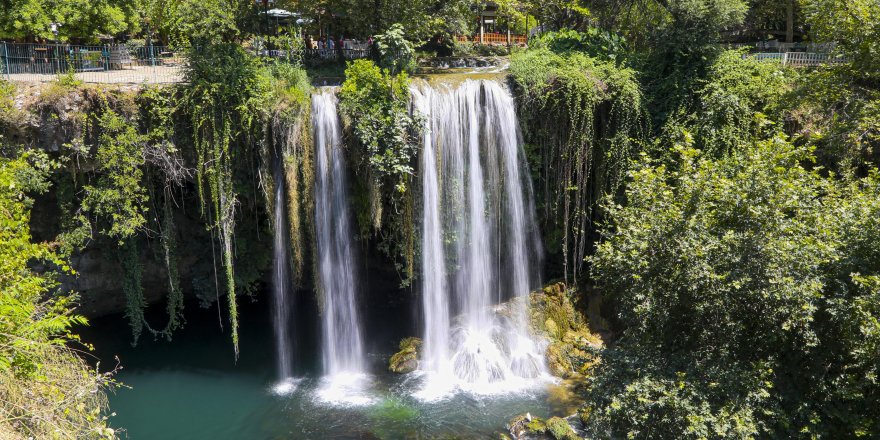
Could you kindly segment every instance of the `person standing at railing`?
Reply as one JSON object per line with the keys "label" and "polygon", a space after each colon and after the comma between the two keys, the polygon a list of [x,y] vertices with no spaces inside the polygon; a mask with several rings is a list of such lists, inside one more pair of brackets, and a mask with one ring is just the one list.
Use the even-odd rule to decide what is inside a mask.
{"label": "person standing at railing", "polygon": [[338,59],[342,62],[346,61],[345,60],[345,43],[344,38],[341,34],[340,36],[336,43],[337,53]]}

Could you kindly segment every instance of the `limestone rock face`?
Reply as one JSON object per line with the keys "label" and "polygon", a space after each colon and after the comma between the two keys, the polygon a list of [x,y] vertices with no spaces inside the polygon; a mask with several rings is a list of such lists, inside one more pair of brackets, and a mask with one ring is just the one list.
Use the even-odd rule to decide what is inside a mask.
{"label": "limestone rock face", "polygon": [[571,376],[588,375],[588,370],[598,361],[598,351],[603,344],[599,336],[591,332],[585,317],[572,303],[572,292],[562,281],[548,285],[541,290],[530,293],[529,315],[532,332],[545,337],[549,343],[546,352],[546,361],[551,373],[560,377],[567,378]]}
{"label": "limestone rock face", "polygon": [[389,364],[389,371],[402,374],[414,371],[418,368],[418,363],[421,353],[422,339],[415,337],[409,337],[402,340],[399,345],[399,351],[390,357]]}

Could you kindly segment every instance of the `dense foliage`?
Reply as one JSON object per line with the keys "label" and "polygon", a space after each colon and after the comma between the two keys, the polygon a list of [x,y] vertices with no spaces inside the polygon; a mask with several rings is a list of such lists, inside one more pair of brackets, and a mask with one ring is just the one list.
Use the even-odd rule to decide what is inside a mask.
{"label": "dense foliage", "polygon": [[850,58],[854,67],[867,77],[875,81],[880,81],[880,4],[872,0],[802,0],[807,23],[811,26],[811,32],[818,41],[831,42],[837,45],[840,52]]}
{"label": "dense foliage", "polygon": [[[56,244],[33,242],[30,231],[30,214],[33,203],[31,196],[44,193],[49,187],[47,178],[54,165],[43,154],[13,154],[14,158],[0,157],[0,283],[0,406],[0,437],[13,439],[24,438],[114,438],[114,431],[108,427],[103,413],[107,404],[105,389],[111,384],[110,377],[93,370],[67,345],[77,338],[69,332],[72,326],[86,323],[85,319],[73,313],[75,296],[57,291],[56,274],[70,270],[63,255],[57,252]],[[31,267],[36,263],[46,264],[51,269],[38,273]]]}
{"label": "dense foliage", "polygon": [[[706,76],[696,81],[696,90],[692,98],[692,105],[679,108],[670,118],[662,128],[666,136],[676,138],[685,132],[693,138],[696,147],[709,154],[722,155],[742,147],[756,136],[773,132],[783,125],[788,115],[788,98],[798,77],[798,72],[775,62],[763,62],[748,58],[743,60],[741,51],[725,51],[709,66]],[[668,151],[656,153],[664,156]]]}
{"label": "dense foliage", "polygon": [[679,158],[674,167],[654,166],[648,160],[635,172],[627,191],[627,205],[608,204],[609,222],[602,230],[604,239],[591,261],[597,286],[614,299],[624,331],[618,344],[608,352],[598,371],[585,416],[590,425],[603,436],[639,438],[802,437],[827,436],[836,438],[878,435],[880,429],[872,409],[878,405],[878,338],[880,254],[876,251],[880,184],[876,173],[863,179],[829,179],[801,166],[811,158],[808,151],[776,138],[748,145],[716,161],[683,144],[677,147]]}
{"label": "dense foliage", "polygon": [[[141,25],[138,8],[140,1],[115,0],[8,0],[3,2],[0,11],[0,38],[23,39],[27,37],[35,37],[47,40],[73,41],[83,43],[97,43],[100,35],[115,35],[139,30]],[[52,33],[51,23],[61,24],[57,27],[57,37]]]}
{"label": "dense foliage", "polygon": [[510,69],[520,104],[519,112],[529,155],[538,178],[537,191],[540,209],[547,224],[545,240],[550,251],[560,253],[566,277],[578,278],[585,257],[591,249],[595,205],[607,194],[617,194],[622,186],[630,163],[646,140],[648,123],[641,90],[632,69],[616,66],[614,62],[597,60],[579,52],[559,55],[543,48],[512,57]]}

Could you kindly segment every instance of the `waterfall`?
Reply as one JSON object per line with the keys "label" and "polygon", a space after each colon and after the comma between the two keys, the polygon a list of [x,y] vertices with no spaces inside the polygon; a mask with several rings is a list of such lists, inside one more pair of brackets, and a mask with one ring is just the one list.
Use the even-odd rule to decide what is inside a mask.
{"label": "waterfall", "polygon": [[[528,175],[524,170],[522,144],[511,95],[496,81],[468,81],[457,87],[432,88],[424,84],[411,90],[414,110],[424,115],[426,122],[421,168],[423,189],[422,290],[425,318],[424,345],[420,368],[429,377],[421,395],[435,398],[457,388],[482,393],[491,393],[529,385],[546,373],[541,348],[528,333],[524,296],[537,284],[539,248],[535,233],[534,209]],[[498,304],[505,300],[514,300],[503,306]]]}
{"label": "waterfall", "polygon": [[275,328],[277,364],[277,370],[280,382],[273,388],[277,394],[286,394],[292,391],[295,387],[296,382],[292,379],[292,353],[290,335],[290,312],[292,305],[289,297],[290,293],[288,257],[288,247],[285,205],[285,183],[282,154],[277,152],[273,170],[274,186],[274,229],[273,256],[274,260],[273,275],[273,319]]}
{"label": "waterfall", "polygon": [[363,346],[356,295],[355,260],[352,238],[351,217],[348,204],[346,170],[342,145],[342,134],[337,109],[337,99],[333,88],[325,88],[312,95],[313,134],[316,151],[315,197],[317,246],[319,279],[322,302],[323,328],[322,346],[325,383],[318,395],[323,399],[331,402],[362,403],[365,398],[359,394],[365,385]]}
{"label": "waterfall", "polygon": [[[448,355],[449,303],[446,293],[446,284],[445,257],[442,245],[440,216],[439,211],[439,196],[436,151],[433,144],[433,138],[429,130],[425,130],[423,135],[422,170],[423,202],[425,207],[422,220],[422,268],[431,268],[431,270],[423,270],[423,308],[425,312],[425,330],[423,342],[424,352],[422,369],[434,371],[445,371],[448,366],[445,361]],[[424,115],[430,115],[429,100],[415,90],[413,94],[415,108]]]}

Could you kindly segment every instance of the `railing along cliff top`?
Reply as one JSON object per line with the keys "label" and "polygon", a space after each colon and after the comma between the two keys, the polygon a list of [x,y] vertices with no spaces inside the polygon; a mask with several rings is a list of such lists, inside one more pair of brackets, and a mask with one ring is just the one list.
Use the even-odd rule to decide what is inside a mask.
{"label": "railing along cliff top", "polygon": [[762,61],[771,60],[778,60],[784,65],[796,67],[813,67],[825,64],[831,64],[847,62],[847,58],[826,53],[806,52],[791,52],[777,53],[773,52],[769,53],[755,53],[743,55],[743,59],[750,58]]}
{"label": "railing along cliff top", "polygon": [[165,46],[148,46],[132,48],[122,44],[85,46],[81,45],[8,43],[2,42],[0,46],[0,78],[10,81],[23,82],[46,82],[54,80],[60,74],[72,73],[79,81],[95,83],[148,84],[172,83],[182,81],[182,68],[185,61],[180,54]]}

